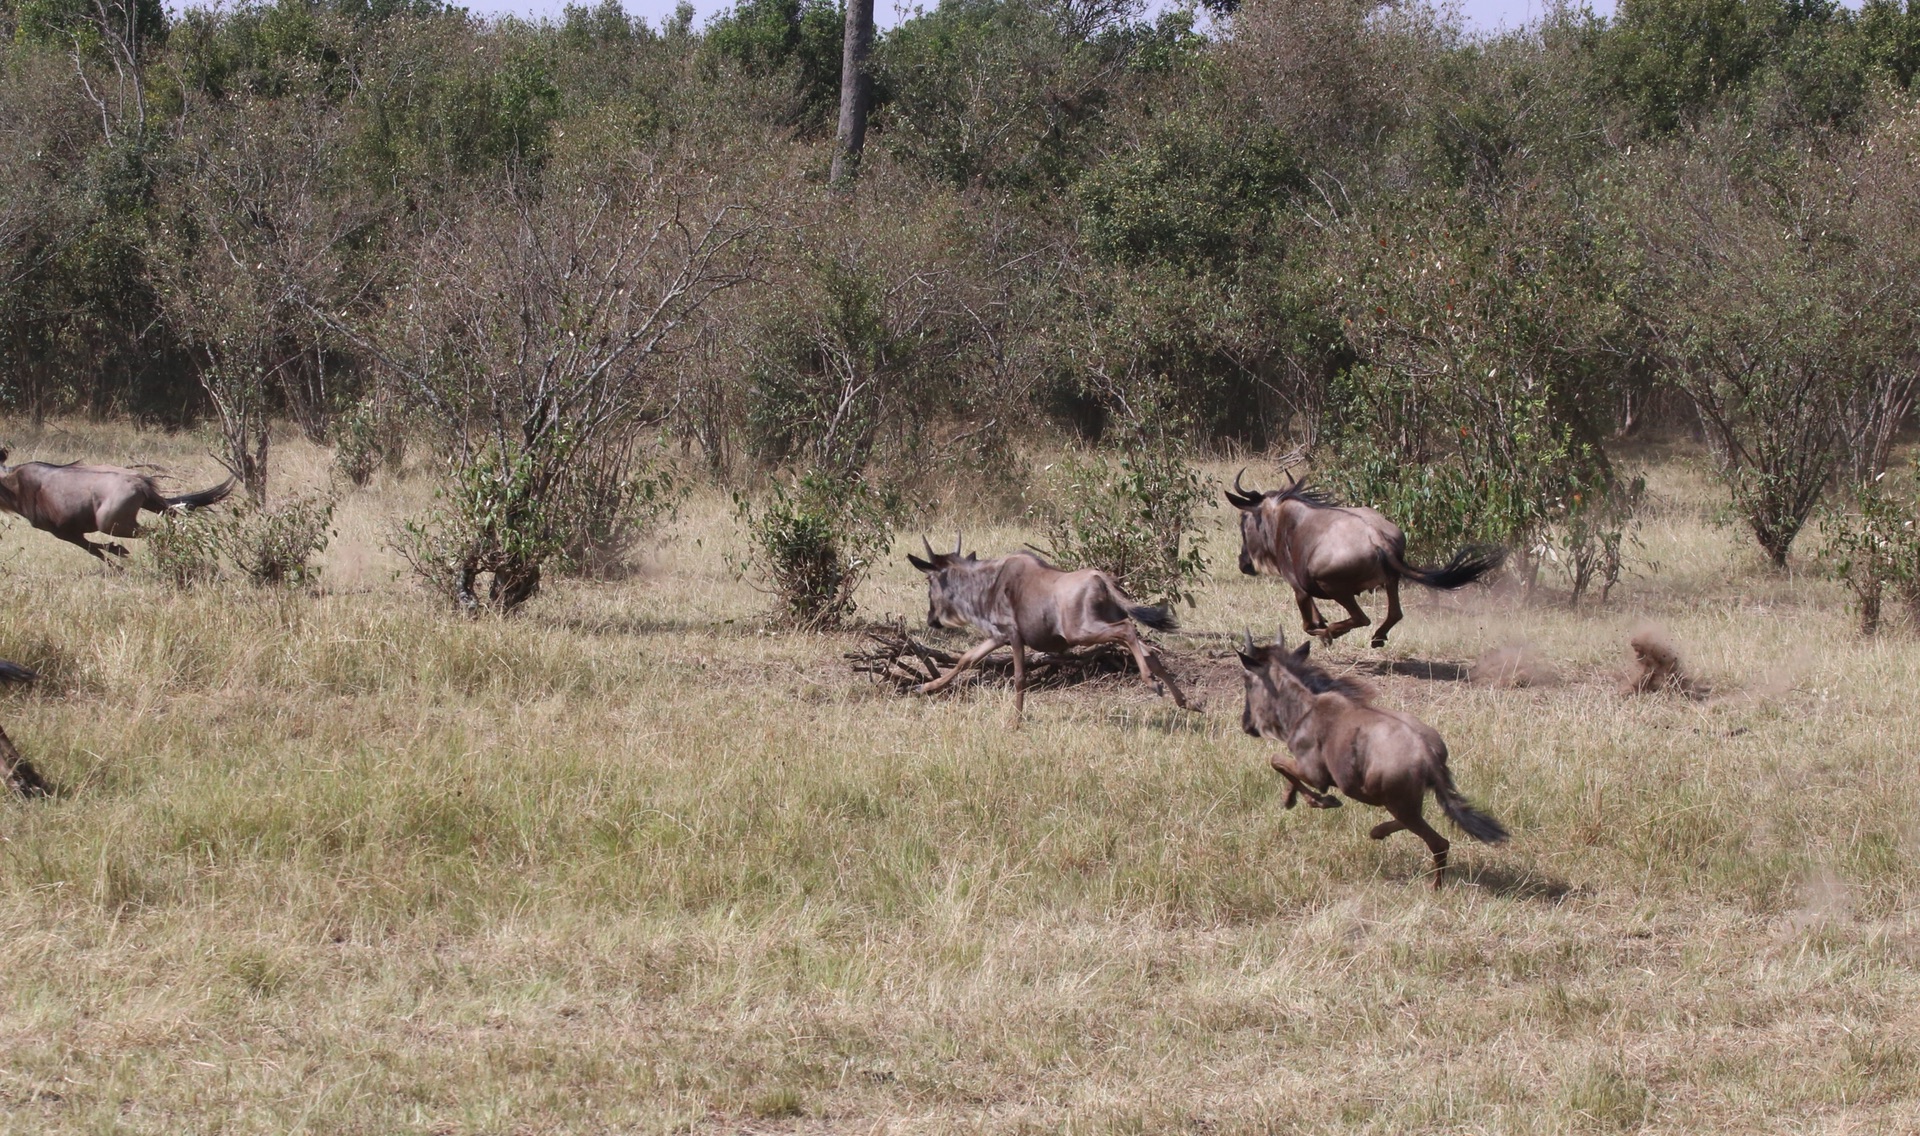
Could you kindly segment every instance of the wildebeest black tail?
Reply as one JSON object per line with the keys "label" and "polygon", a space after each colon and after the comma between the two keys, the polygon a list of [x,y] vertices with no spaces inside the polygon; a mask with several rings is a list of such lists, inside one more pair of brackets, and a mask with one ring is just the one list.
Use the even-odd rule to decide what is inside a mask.
{"label": "wildebeest black tail", "polygon": [[233,491],[236,485],[236,479],[230,476],[225,482],[205,490],[164,499],[169,508],[185,510],[213,505],[225,500]]}
{"label": "wildebeest black tail", "polygon": [[1433,781],[1432,788],[1443,812],[1457,826],[1470,837],[1482,843],[1493,844],[1506,843],[1510,838],[1509,832],[1497,819],[1475,807],[1457,791],[1452,782],[1450,773],[1443,767]]}
{"label": "wildebeest black tail", "polygon": [[1503,564],[1507,554],[1504,548],[1488,546],[1467,546],[1455,552],[1447,562],[1436,567],[1422,568],[1408,565],[1394,557],[1390,565],[1403,577],[1427,587],[1442,590],[1454,590],[1476,581],[1497,569]]}
{"label": "wildebeest black tail", "polygon": [[7,660],[0,660],[0,681],[13,682],[30,682],[38,677],[36,672],[30,668]]}
{"label": "wildebeest black tail", "polygon": [[1137,605],[1128,607],[1127,611],[1132,618],[1145,626],[1156,630],[1167,631],[1177,630],[1179,625],[1170,608],[1165,606],[1151,606]]}

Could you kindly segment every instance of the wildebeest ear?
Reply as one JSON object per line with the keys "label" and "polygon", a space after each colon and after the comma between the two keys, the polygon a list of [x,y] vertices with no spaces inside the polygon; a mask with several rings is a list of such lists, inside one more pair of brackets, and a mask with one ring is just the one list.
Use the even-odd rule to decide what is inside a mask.
{"label": "wildebeest ear", "polygon": [[977,561],[977,552],[969,552],[966,556],[966,561],[973,562]]}
{"label": "wildebeest ear", "polygon": [[0,464],[4,464],[8,457],[10,451],[4,447],[0,447]]}
{"label": "wildebeest ear", "polygon": [[1236,652],[1245,670],[1258,671],[1262,666],[1262,660],[1256,655],[1251,655],[1246,652],[1236,648]]}
{"label": "wildebeest ear", "polygon": [[1302,660],[1306,659],[1310,650],[1311,640],[1303,641],[1300,645],[1294,652],[1295,657]]}
{"label": "wildebeest ear", "polygon": [[929,573],[934,571],[935,567],[931,562],[924,560],[913,554],[909,553],[908,558],[911,565],[920,571]]}

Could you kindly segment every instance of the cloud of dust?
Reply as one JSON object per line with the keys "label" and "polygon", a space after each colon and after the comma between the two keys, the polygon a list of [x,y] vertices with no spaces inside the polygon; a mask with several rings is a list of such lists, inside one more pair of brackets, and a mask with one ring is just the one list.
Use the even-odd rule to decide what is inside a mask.
{"label": "cloud of dust", "polygon": [[1517,643],[1496,648],[1483,653],[1469,668],[1469,681],[1475,685],[1497,689],[1533,688],[1557,685],[1562,678],[1543,653],[1529,644]]}

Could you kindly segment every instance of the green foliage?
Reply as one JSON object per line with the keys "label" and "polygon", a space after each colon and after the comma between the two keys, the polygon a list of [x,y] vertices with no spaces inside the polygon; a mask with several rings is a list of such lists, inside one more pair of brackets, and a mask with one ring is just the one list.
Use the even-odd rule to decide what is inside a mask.
{"label": "green foliage", "polygon": [[1176,116],[1156,123],[1152,134],[1134,147],[1113,155],[1077,183],[1082,235],[1090,250],[1109,263],[1134,264],[1154,260],[1190,269],[1223,269],[1245,254],[1261,250],[1273,218],[1305,184],[1304,173],[1286,138],[1268,126],[1233,129],[1214,118]]}
{"label": "green foliage", "polygon": [[334,465],[338,473],[357,488],[366,486],[381,466],[397,471],[404,459],[406,444],[405,433],[396,415],[386,401],[372,395],[356,402],[334,420],[333,427],[335,450]]}
{"label": "green foliage", "polygon": [[225,531],[222,535],[227,556],[248,579],[262,586],[305,585],[317,579],[320,570],[311,560],[324,551],[330,539],[334,502],[330,496],[311,495],[290,499],[271,506],[256,506],[235,510],[223,517]]}
{"label": "green foliage", "polygon": [[1209,485],[1199,472],[1175,454],[1165,438],[1144,433],[1117,458],[1102,454],[1067,458],[1053,466],[1047,501],[1039,508],[1048,530],[1049,556],[1068,568],[1098,568],[1113,577],[1129,594],[1152,603],[1194,603],[1194,589],[1205,576],[1204,538],[1197,530],[1198,513],[1210,497]]}
{"label": "green foliage", "polygon": [[221,518],[212,512],[199,511],[182,514],[166,513],[159,524],[147,533],[144,548],[155,575],[175,588],[184,590],[214,581],[219,577],[223,537]]}
{"label": "green foliage", "polygon": [[[423,517],[407,521],[395,537],[394,546],[424,585],[470,614],[485,607],[503,614],[512,612],[537,594],[545,564],[562,553],[567,542],[561,502],[547,491],[548,464],[532,450],[490,447],[451,467],[447,483],[435,494],[440,505]],[[486,597],[480,595],[480,579],[487,576]]]}
{"label": "green foliage", "polygon": [[259,586],[303,586],[315,582],[321,571],[312,560],[324,551],[332,535],[333,499],[324,495],[306,495],[271,506],[247,505],[235,508],[166,515],[145,541],[155,574],[176,588],[185,589],[213,582],[221,576],[223,564]]}
{"label": "green foliage", "polygon": [[765,498],[757,504],[741,493],[735,496],[737,514],[748,535],[749,550],[738,566],[761,579],[779,603],[781,615],[811,629],[842,626],[855,612],[854,591],[890,546],[903,505],[897,493],[861,478],[806,470],[772,486]]}
{"label": "green foliage", "polygon": [[843,6],[834,0],[745,0],[716,18],[707,29],[704,47],[714,58],[727,61],[753,76],[785,75],[791,85],[791,105],[784,116],[789,123],[814,131],[829,129],[838,105],[844,26]]}
{"label": "green foliage", "polygon": [[1821,510],[1821,525],[1825,540],[1818,554],[1822,569],[1845,586],[1852,595],[1862,635],[1874,635],[1882,625],[1885,600],[1889,591],[1907,606],[1910,623],[1920,627],[1920,529],[1916,528],[1920,507],[1912,492],[1896,493],[1883,477],[1850,486],[1840,503],[1830,504]]}

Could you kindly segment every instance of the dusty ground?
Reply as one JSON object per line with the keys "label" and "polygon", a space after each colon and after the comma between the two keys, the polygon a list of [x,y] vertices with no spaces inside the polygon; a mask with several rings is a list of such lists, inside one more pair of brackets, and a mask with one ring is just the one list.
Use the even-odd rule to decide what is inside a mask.
{"label": "dusty ground", "polygon": [[[233,583],[181,595],[135,566],[117,574],[15,521],[0,529],[0,653],[43,670],[41,684],[0,697],[6,728],[63,791],[54,801],[0,803],[0,1131],[271,1132],[1061,1131],[1880,1132],[1920,1130],[1920,887],[1916,887],[1916,642],[1906,633],[1860,642],[1836,592],[1803,574],[1770,575],[1737,531],[1715,525],[1713,488],[1685,454],[1661,454],[1642,568],[1603,610],[1521,605],[1509,594],[1417,595],[1387,651],[1344,640],[1329,655],[1447,736],[1459,785],[1516,832],[1503,849],[1456,843],[1457,887],[1429,894],[1416,840],[1366,841],[1370,809],[1283,812],[1262,744],[1239,733],[1236,665],[1218,637],[1165,640],[1207,704],[1191,715],[1118,677],[1031,695],[1025,731],[1007,731],[1005,688],[981,683],[942,699],[902,697],[851,673],[841,656],[856,640],[768,628],[764,599],[727,569],[734,522],[720,495],[695,498],[627,581],[556,585],[517,620],[456,620],[414,592],[383,543],[396,519],[431,505],[426,478],[386,479],[344,498],[320,593],[277,594]],[[152,460],[193,486],[216,476],[203,439],[66,423],[38,431],[12,423],[17,458]],[[1270,632],[1292,607],[1275,582],[1238,576],[1224,507],[1213,519],[1213,578],[1183,622],[1198,633]],[[1614,690],[1630,631],[1660,623],[1713,697],[1621,699]],[[920,578],[898,558],[861,593],[867,614],[923,616]],[[1541,666],[1534,686],[1466,681],[1489,654]],[[320,482],[327,456],[290,439],[278,449],[287,484]],[[1036,533],[968,520],[969,546],[1010,549]]]}

